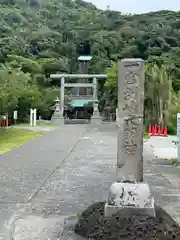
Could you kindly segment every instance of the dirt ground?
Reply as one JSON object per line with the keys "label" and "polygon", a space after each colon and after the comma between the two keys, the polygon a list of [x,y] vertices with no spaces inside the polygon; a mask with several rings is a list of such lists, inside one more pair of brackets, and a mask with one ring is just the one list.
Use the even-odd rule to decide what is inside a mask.
{"label": "dirt ground", "polygon": [[173,220],[171,220],[165,212],[161,209],[157,207],[156,213],[157,217],[155,218],[146,216],[136,215],[132,216],[132,215],[124,211],[122,211],[120,215],[115,215],[110,218],[106,219],[103,217],[104,209],[104,202],[99,202],[92,205],[85,210],[80,217],[75,227],[75,232],[83,237],[88,239],[103,240],[165,240],[180,240],[180,230]]}

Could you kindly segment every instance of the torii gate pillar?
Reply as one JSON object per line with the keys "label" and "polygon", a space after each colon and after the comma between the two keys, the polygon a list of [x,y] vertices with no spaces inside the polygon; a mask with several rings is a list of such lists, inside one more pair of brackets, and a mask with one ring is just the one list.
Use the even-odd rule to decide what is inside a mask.
{"label": "torii gate pillar", "polygon": [[102,123],[102,119],[100,115],[99,109],[98,108],[98,104],[99,102],[97,96],[97,80],[94,76],[93,81],[93,114],[91,118],[91,123]]}

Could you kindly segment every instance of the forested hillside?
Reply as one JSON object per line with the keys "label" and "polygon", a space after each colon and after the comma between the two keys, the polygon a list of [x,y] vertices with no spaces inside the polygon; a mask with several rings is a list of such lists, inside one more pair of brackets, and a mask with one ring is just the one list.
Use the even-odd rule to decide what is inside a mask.
{"label": "forested hillside", "polygon": [[[173,84],[173,88],[177,93],[180,89],[180,12],[164,11],[139,15],[123,15],[119,12],[111,11],[110,10],[104,11],[98,9],[93,5],[80,0],[0,0],[0,16],[1,20],[0,27],[0,106],[1,112],[8,112],[11,114],[14,109],[18,109],[21,119],[25,119],[27,114],[24,114],[24,109],[28,109],[31,107],[37,107],[43,117],[48,117],[50,114],[49,108],[53,103],[54,98],[59,94],[58,81],[50,81],[49,74],[57,72],[76,72],[77,66],[77,59],[76,46],[82,42],[88,40],[91,44],[92,53],[93,57],[90,69],[91,73],[103,73],[108,68],[112,67],[114,63],[123,58],[128,57],[139,57],[144,59],[148,63],[157,63],[157,67],[166,66],[167,75],[171,77]],[[113,83],[112,74],[116,78],[116,67],[108,80],[105,87],[100,89],[100,98],[103,107],[106,104],[115,104],[116,100],[115,85],[109,83]],[[112,72],[112,68],[106,71]],[[109,91],[114,94],[108,94]]]}

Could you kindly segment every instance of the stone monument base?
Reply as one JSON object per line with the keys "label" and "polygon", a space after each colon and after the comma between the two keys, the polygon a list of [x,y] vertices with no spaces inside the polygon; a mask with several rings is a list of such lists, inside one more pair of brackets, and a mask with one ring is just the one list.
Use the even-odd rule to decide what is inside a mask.
{"label": "stone monument base", "polygon": [[119,121],[116,120],[116,126],[120,127],[118,126],[120,126]]}
{"label": "stone monument base", "polygon": [[91,123],[102,123],[102,118],[99,116],[92,116],[91,119]]}
{"label": "stone monument base", "polygon": [[119,182],[114,182],[111,186],[108,200],[105,205],[104,214],[105,217],[109,217],[113,215],[114,214],[119,212],[125,208],[127,208],[133,212],[136,213],[140,213],[144,215],[155,217],[156,216],[154,198],[151,197],[151,195],[149,187],[147,183]]}
{"label": "stone monument base", "polygon": [[63,125],[64,123],[64,118],[62,117],[58,118],[51,118],[51,122],[49,123],[56,125]]}
{"label": "stone monument base", "polygon": [[59,111],[55,111],[53,115],[52,114],[51,122],[49,123],[56,125],[63,125],[64,123],[64,118],[61,112]]}

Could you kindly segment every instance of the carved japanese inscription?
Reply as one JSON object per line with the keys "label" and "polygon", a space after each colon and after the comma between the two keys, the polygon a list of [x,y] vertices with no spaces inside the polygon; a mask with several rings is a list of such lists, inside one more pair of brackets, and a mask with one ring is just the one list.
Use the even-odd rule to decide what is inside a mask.
{"label": "carved japanese inscription", "polygon": [[[124,107],[123,111],[129,116],[132,116],[132,114],[136,114],[138,102],[137,96],[138,96],[139,77],[137,73],[138,68],[139,66],[136,67],[132,66],[126,66],[127,70],[125,70],[124,89]],[[123,147],[123,151],[128,154],[135,154],[138,146],[137,143],[137,134],[138,126],[135,122],[135,120],[131,120],[129,121],[127,120],[124,125],[124,130]]]}
{"label": "carved japanese inscription", "polygon": [[132,155],[136,154],[137,146],[138,148],[137,141],[137,136],[138,126],[136,122],[134,121],[136,120],[130,120],[129,122],[128,120],[126,124],[125,122],[124,131],[123,148],[123,149],[126,154],[130,154]]}
{"label": "carved japanese inscription", "polygon": [[127,180],[136,180],[141,178],[137,175],[140,174],[138,167],[141,160],[142,152],[142,143],[143,121],[143,111],[142,113],[143,105],[142,96],[144,92],[143,85],[144,78],[142,73],[143,69],[143,61],[134,59],[130,60],[127,59],[122,61],[119,68],[118,93],[118,98],[119,104],[118,104],[120,115],[120,120],[121,124],[119,128],[118,135],[118,152],[117,156],[118,160],[117,166],[124,169],[128,176],[134,176],[134,179],[130,179],[126,176]]}
{"label": "carved japanese inscription", "polygon": [[138,104],[137,101],[138,88],[139,82],[139,77],[135,70],[134,72],[128,68],[126,72],[125,71],[124,88],[124,112],[128,111],[127,112],[129,116],[130,115],[136,112],[137,104]]}

